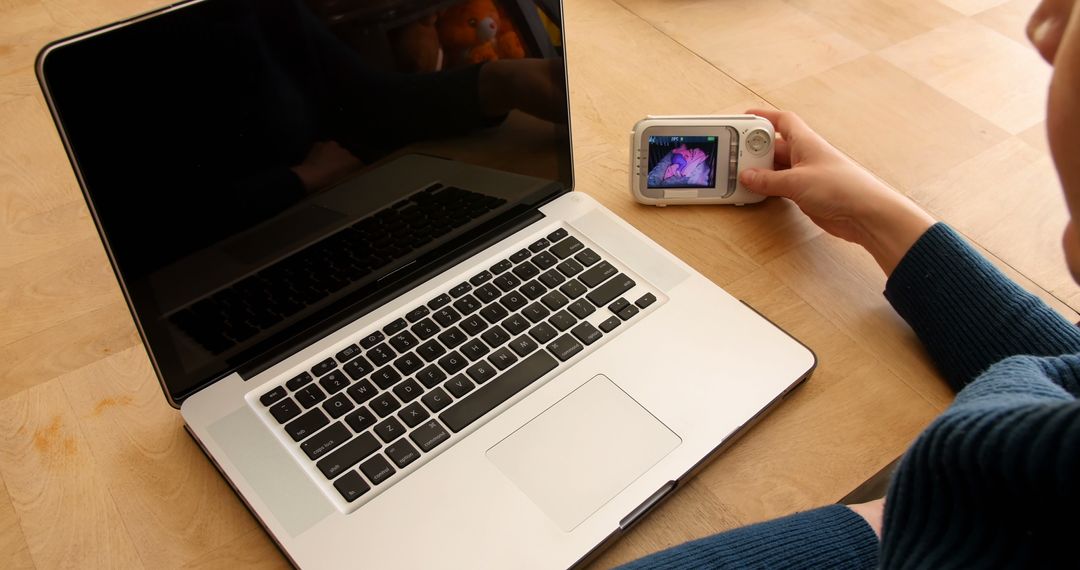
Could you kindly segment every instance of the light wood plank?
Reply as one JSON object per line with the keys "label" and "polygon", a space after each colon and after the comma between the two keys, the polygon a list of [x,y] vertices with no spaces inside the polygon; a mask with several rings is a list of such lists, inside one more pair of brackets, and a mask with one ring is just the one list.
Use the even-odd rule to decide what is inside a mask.
{"label": "light wood plank", "polygon": [[1007,0],[936,0],[936,1],[953,9],[965,15],[971,16],[1000,5]]}
{"label": "light wood plank", "polygon": [[20,519],[12,504],[5,485],[0,480],[0,556],[6,557],[5,567],[14,570],[31,569],[36,568],[31,557],[30,552],[21,528]]}
{"label": "light wood plank", "polygon": [[910,38],[961,18],[959,13],[938,3],[921,0],[784,0],[804,11],[842,35],[870,50],[876,50]]}
{"label": "light wood plank", "polygon": [[1013,39],[1025,47],[1030,48],[1030,42],[1026,34],[1026,26],[1031,15],[1039,4],[1041,0],[1010,0],[1004,3],[984,11],[974,16],[974,20]]}

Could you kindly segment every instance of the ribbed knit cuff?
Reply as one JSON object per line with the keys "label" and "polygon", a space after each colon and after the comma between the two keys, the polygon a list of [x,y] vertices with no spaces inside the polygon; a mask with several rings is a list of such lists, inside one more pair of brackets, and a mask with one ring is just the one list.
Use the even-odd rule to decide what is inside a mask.
{"label": "ribbed knit cuff", "polygon": [[876,535],[864,519],[846,506],[834,505],[744,527],[683,544],[624,565],[620,570],[636,570],[656,568],[673,569],[748,568],[776,568],[795,569],[806,568],[869,569],[877,566],[879,545]]}
{"label": "ribbed knit cuff", "polygon": [[1028,293],[1006,277],[974,250],[947,225],[939,223],[931,227],[912,247],[900,262],[887,282],[885,296],[921,339],[933,359],[952,387],[959,390],[992,364],[1009,356],[1025,354],[1048,356],[1080,352],[1080,331],[1034,296]]}

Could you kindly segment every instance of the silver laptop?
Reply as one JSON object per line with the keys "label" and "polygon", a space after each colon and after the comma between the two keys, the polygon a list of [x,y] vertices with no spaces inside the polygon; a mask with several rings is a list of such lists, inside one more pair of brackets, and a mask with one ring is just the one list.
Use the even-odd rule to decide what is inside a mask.
{"label": "silver laptop", "polygon": [[809,350],[581,192],[574,192],[561,6],[553,1],[502,1],[492,7],[451,1],[203,0],[186,2],[51,44],[38,56],[37,75],[165,395],[181,413],[190,432],[293,564],[305,568],[567,568],[586,561],[687,480],[701,465],[812,372],[816,360]]}

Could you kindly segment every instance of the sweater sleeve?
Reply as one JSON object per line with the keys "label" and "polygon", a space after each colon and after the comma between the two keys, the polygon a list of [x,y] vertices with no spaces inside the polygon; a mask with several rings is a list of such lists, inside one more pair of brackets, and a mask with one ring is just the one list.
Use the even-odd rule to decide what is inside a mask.
{"label": "sweater sleeve", "polygon": [[1080,352],[1080,331],[1035,296],[1027,292],[1006,277],[974,250],[948,226],[938,223],[929,229],[910,249],[888,280],[884,296],[915,331],[939,369],[953,388],[958,391],[994,363],[1013,355],[1050,356]]}
{"label": "sweater sleeve", "polygon": [[832,505],[765,522],[743,527],[683,544],[651,555],[620,567],[620,570],[640,570],[653,568],[674,569],[774,568],[796,569],[803,568],[868,569],[877,567],[879,541],[870,526],[857,514],[846,506]]}

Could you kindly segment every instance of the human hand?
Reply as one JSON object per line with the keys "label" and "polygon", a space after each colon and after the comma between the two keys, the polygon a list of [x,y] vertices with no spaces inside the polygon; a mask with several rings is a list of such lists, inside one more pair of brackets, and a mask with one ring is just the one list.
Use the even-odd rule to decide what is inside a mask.
{"label": "human hand", "polygon": [[880,541],[882,534],[882,528],[884,515],[885,499],[884,498],[859,504],[848,505],[849,508],[861,516],[870,525]]}
{"label": "human hand", "polygon": [[312,146],[301,163],[290,168],[301,181],[308,193],[316,192],[342,179],[363,163],[335,141],[317,141]]}
{"label": "human hand", "polygon": [[831,145],[809,127],[795,113],[756,109],[746,112],[767,118],[773,124],[778,136],[775,141],[775,171],[748,169],[740,173],[740,180],[747,190],[767,196],[779,196],[792,200],[816,224],[830,234],[860,245],[869,251],[888,276],[911,246],[934,222],[933,218],[908,199],[890,188]]}
{"label": "human hand", "polygon": [[526,58],[522,59],[502,59],[488,62],[481,68],[478,83],[479,98],[483,109],[489,116],[500,116],[515,108],[544,120],[559,124],[565,124],[567,120],[565,105],[565,76],[561,59],[553,58],[548,59]]}

